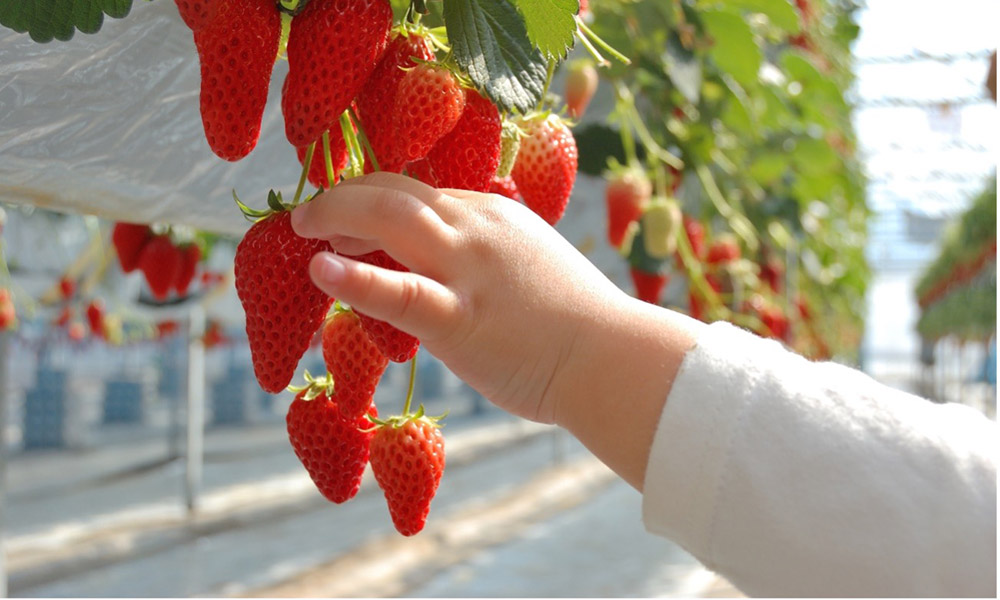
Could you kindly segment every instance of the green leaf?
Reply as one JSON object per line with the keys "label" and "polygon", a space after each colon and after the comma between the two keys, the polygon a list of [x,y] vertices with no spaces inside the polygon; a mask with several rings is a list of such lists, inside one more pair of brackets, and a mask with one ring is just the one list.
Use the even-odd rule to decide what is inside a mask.
{"label": "green leaf", "polygon": [[19,33],[28,33],[33,40],[40,43],[45,43],[55,39],[66,42],[72,38],[76,30],[90,34],[100,30],[105,14],[113,18],[123,18],[129,14],[133,0],[19,0],[0,2],[0,24]]}
{"label": "green leaf", "polygon": [[789,0],[729,0],[729,4],[734,5],[746,10],[763,14],[767,16],[771,23],[789,33],[798,33],[800,29],[799,15]]}
{"label": "green leaf", "polygon": [[523,18],[529,40],[544,55],[553,59],[562,59],[573,45],[576,28],[575,16],[579,8],[578,0],[511,0]]}
{"label": "green leaf", "polygon": [[714,41],[709,53],[721,70],[730,74],[742,85],[747,88],[755,87],[762,59],[762,53],[754,40],[752,32],[747,22],[738,15],[726,11],[708,10],[701,15],[702,21]]}
{"label": "green leaf", "polygon": [[466,70],[473,82],[485,92],[494,103],[504,110],[531,111],[542,97],[546,81],[547,63],[539,51],[532,44],[528,37],[524,22],[514,6],[506,0],[444,0],[444,18],[454,57],[459,66]]}

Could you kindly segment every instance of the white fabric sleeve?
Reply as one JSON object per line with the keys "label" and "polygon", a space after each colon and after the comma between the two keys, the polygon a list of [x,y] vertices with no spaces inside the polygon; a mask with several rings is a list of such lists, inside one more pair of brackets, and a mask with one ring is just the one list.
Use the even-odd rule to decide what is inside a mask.
{"label": "white fabric sleeve", "polygon": [[672,539],[747,594],[761,596],[996,596],[996,486],[997,424],[968,406],[938,404],[886,387],[857,371],[831,363],[813,363],[786,350],[777,342],[765,340],[723,322],[708,327],[684,360],[663,409],[651,450],[644,484],[643,519],[648,531]]}

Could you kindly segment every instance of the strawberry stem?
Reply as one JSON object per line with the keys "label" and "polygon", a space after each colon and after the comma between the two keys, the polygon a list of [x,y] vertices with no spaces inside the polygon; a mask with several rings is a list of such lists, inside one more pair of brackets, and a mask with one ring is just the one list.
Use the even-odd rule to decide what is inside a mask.
{"label": "strawberry stem", "polygon": [[322,138],[325,167],[329,185],[332,187],[335,182],[335,176],[333,166],[330,141],[329,131],[324,131]]}
{"label": "strawberry stem", "polygon": [[315,146],[315,142],[313,142],[307,148],[303,163],[303,167],[300,176],[294,197],[293,196],[292,206],[297,206],[299,202],[306,181],[313,157]]}
{"label": "strawberry stem", "polygon": [[540,110],[545,101],[547,95],[553,78],[557,60],[550,59],[547,64],[547,69],[546,80],[544,86],[543,91],[539,100],[539,104],[536,106],[536,110]]}
{"label": "strawberry stem", "polygon": [[350,116],[357,128],[357,137],[360,141],[363,147],[367,159],[371,161],[372,165],[374,171],[380,171],[381,169],[372,147],[360,120],[355,113],[353,108],[349,108]]}
{"label": "strawberry stem", "polygon": [[403,412],[404,417],[410,415],[410,410],[414,389],[416,370],[417,357],[415,354],[410,363],[410,373],[407,394],[404,403]]}
{"label": "strawberry stem", "polygon": [[[579,16],[576,17],[578,29],[582,33],[581,40],[585,40],[589,38],[598,46],[620,62],[626,65],[631,65],[631,60],[620,52],[611,46],[590,29]],[[592,47],[590,44],[584,41],[585,46]]]}
{"label": "strawberry stem", "polygon": [[350,116],[349,111],[344,111],[340,117],[340,121],[343,137],[350,156],[351,170],[351,177],[361,176],[364,172],[364,157],[359,144]]}

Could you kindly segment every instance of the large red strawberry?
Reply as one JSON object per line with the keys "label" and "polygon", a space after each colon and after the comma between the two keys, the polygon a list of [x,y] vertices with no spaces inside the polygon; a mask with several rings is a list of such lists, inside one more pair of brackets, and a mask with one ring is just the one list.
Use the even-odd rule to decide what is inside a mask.
{"label": "large red strawberry", "polygon": [[574,61],[568,68],[565,85],[565,99],[567,107],[567,112],[570,117],[576,119],[580,118],[584,113],[598,87],[598,72],[589,61],[582,61]]}
{"label": "large red strawberry", "polygon": [[501,195],[516,201],[520,201],[521,199],[516,184],[510,175],[502,178],[498,177],[494,177],[488,191],[495,194]]}
{"label": "large red strawberry", "polygon": [[441,66],[430,64],[419,64],[406,72],[400,81],[392,111],[392,117],[397,136],[401,141],[402,160],[409,162],[426,156],[438,141],[455,127],[463,113],[466,99],[465,93],[450,70]]}
{"label": "large red strawberry", "polygon": [[[382,354],[389,360],[396,362],[406,362],[415,356],[419,347],[419,340],[414,337],[383,321],[372,318],[359,311],[355,311],[358,316],[365,331]],[[396,261],[383,251],[379,250],[363,255],[354,257],[354,259],[377,267],[399,271],[408,272],[407,268]]]}
{"label": "large red strawberry", "polygon": [[271,74],[277,53],[282,21],[274,0],[221,0],[217,16],[203,28],[194,32],[194,39],[201,65],[200,107],[207,141],[214,153],[225,160],[234,161],[241,159],[253,150],[259,137],[262,117],[266,102]]}
{"label": "large red strawberry", "polygon": [[[326,168],[323,143],[321,138],[315,143],[314,152],[312,157],[308,174],[308,180],[312,185],[328,190],[334,185],[328,179]],[[334,183],[348,163],[349,155],[343,136],[343,131],[338,124],[330,130],[329,135],[332,164],[335,179]],[[300,164],[304,164],[308,147],[296,147],[296,153]]]}
{"label": "large red strawberry", "polygon": [[144,246],[152,237],[152,232],[146,224],[116,223],[112,231],[112,242],[116,250],[122,270],[126,273],[131,272],[137,268],[139,256]]}
{"label": "large red strawberry", "polygon": [[293,19],[287,46],[288,72],[282,92],[282,108],[287,139],[296,147],[304,147],[319,139],[324,131],[330,130],[349,106],[372,72],[385,46],[392,19],[392,10],[388,0],[313,0]]}
{"label": "large red strawberry", "polygon": [[194,31],[198,31],[210,23],[218,13],[220,5],[224,4],[225,0],[175,0],[180,14],[186,25]]}
{"label": "large red strawberry", "polygon": [[[308,348],[311,338],[321,325],[333,300],[313,284],[308,273],[308,263],[317,252],[330,249],[327,241],[302,238],[292,230],[289,211],[281,210],[264,217],[253,225],[238,245],[234,261],[235,287],[246,314],[246,328],[255,374],[261,387],[269,393],[277,393],[283,390],[292,379],[299,360]],[[272,194],[268,204],[277,196]]]}
{"label": "large red strawberry", "polygon": [[605,194],[608,222],[607,234],[609,243],[616,248],[621,247],[628,227],[631,223],[639,219],[652,194],[652,186],[648,178],[639,169],[630,169],[613,174],[607,184]]}
{"label": "large red strawberry", "polygon": [[173,286],[179,296],[183,297],[187,295],[190,285],[196,274],[197,266],[201,258],[201,251],[198,245],[194,243],[190,243],[177,248],[180,255],[180,263]]}
{"label": "large red strawberry", "polygon": [[167,298],[181,268],[181,255],[170,239],[169,235],[157,235],[147,242],[138,258],[138,267],[143,273],[154,298],[161,301]]}
{"label": "large red strawberry", "polygon": [[576,176],[578,160],[578,150],[571,131],[557,115],[551,114],[546,117],[538,116],[526,118],[520,124],[525,132],[512,173],[514,179],[526,205],[550,224],[555,225],[563,215],[568,204]]}
{"label": "large red strawberry", "polygon": [[[357,113],[381,170],[396,172],[401,172],[406,162],[402,158],[401,140],[394,129],[390,107],[394,107],[399,85],[407,70],[417,65],[413,58],[428,61],[435,59],[433,51],[423,36],[406,32],[399,32],[388,42],[385,52],[357,97]],[[371,171],[371,162],[366,162],[366,171]]]}
{"label": "large red strawberry", "polygon": [[379,425],[371,444],[371,463],[374,476],[385,496],[393,523],[398,532],[406,536],[411,536],[422,530],[441,479],[445,465],[444,439],[438,426],[433,419],[423,416],[421,410],[418,414],[390,419],[387,423]]}
{"label": "large red strawberry", "polygon": [[376,388],[381,377],[388,364],[388,360],[371,340],[361,324],[359,317],[350,309],[343,310],[338,307],[333,315],[327,319],[322,331],[322,352],[327,369],[334,382],[335,398],[341,412],[348,418],[362,417],[372,402]]}
{"label": "large red strawberry", "polygon": [[[352,498],[359,490],[363,474],[369,458],[370,444],[375,432],[370,430],[372,424],[364,416],[348,417],[339,409],[333,393],[333,381],[326,377],[315,379],[307,377],[308,385],[299,392],[291,404],[286,417],[287,430],[293,450],[324,497],[335,503],[342,503]],[[366,414],[376,418],[377,412],[375,406],[370,404]]]}
{"label": "large red strawberry", "polygon": [[660,298],[662,291],[669,279],[668,275],[661,273],[650,273],[639,269],[635,267],[630,267],[630,273],[636,292],[636,297],[641,300],[654,304],[659,304]]}
{"label": "large red strawberry", "polygon": [[452,130],[438,141],[425,160],[413,163],[412,173],[426,183],[435,187],[461,189],[484,192],[489,190],[500,161],[502,124],[497,108],[487,99],[474,90],[467,89],[465,109],[459,121]]}

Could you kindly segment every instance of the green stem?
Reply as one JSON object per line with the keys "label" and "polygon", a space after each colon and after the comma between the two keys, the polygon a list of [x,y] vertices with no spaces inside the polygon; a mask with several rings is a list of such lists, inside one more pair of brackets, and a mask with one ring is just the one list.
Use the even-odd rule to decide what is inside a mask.
{"label": "green stem", "polygon": [[586,36],[582,32],[578,30],[577,35],[578,38],[584,46],[584,47],[600,66],[605,67],[610,67],[610,62],[594,47]]}
{"label": "green stem", "polygon": [[348,111],[345,110],[340,117],[341,128],[343,137],[350,156],[351,168],[351,177],[361,176],[364,172],[364,157],[362,152]]}
{"label": "green stem", "polygon": [[547,69],[546,80],[544,86],[543,91],[539,100],[539,104],[536,108],[540,109],[543,103],[544,105],[545,99],[548,94],[554,74],[556,65],[556,61],[554,59],[550,59],[547,64]]}
{"label": "green stem", "polygon": [[631,60],[620,52],[612,47],[591,30],[578,15],[576,20],[579,29],[585,36],[589,38],[602,49],[619,61],[626,65],[631,65]]}
{"label": "green stem", "polygon": [[360,141],[368,160],[370,160],[374,171],[380,171],[381,169],[379,163],[365,131],[360,120],[352,108],[349,108],[350,116],[357,128],[357,136]]}
{"label": "green stem", "polygon": [[410,363],[410,373],[407,393],[403,409],[403,417],[408,416],[410,413],[411,404],[415,385],[416,369],[417,357],[415,354]]}
{"label": "green stem", "polygon": [[322,138],[325,166],[328,184],[330,188],[334,185],[336,180],[333,165],[330,140],[329,131],[324,131]]}
{"label": "green stem", "polygon": [[743,213],[733,208],[726,200],[707,167],[703,164],[695,165],[695,171],[706,193],[721,216],[727,220],[733,232],[743,239],[750,251],[757,252],[759,245],[753,226]]}
{"label": "green stem", "polygon": [[293,207],[297,205],[301,197],[313,157],[315,146],[315,142],[309,145],[303,162],[303,166],[292,203]]}

